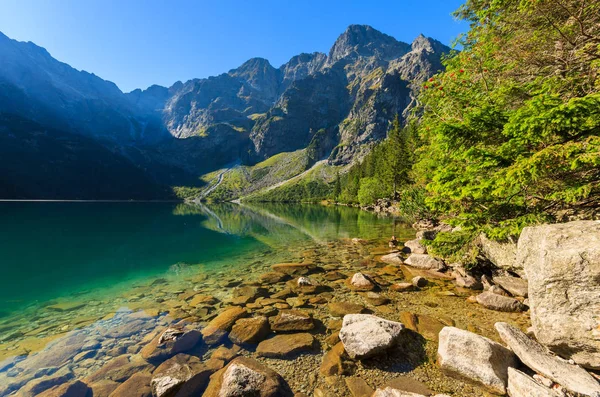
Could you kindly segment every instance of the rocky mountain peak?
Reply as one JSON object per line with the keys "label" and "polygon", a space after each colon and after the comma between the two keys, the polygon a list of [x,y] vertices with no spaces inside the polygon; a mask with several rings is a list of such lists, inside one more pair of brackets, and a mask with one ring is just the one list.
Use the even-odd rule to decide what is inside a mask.
{"label": "rocky mountain peak", "polygon": [[448,52],[448,47],[444,45],[440,42],[432,38],[426,37],[422,34],[421,34],[412,42],[411,47],[412,51],[425,51],[430,53],[439,52]]}
{"label": "rocky mountain peak", "polygon": [[339,36],[330,51],[329,55],[328,64],[333,64],[341,59],[348,58],[353,59],[359,57],[376,57],[385,60],[389,60],[397,58],[408,52],[410,48],[408,44],[398,41],[394,38],[379,31],[368,25],[350,25],[343,34]]}
{"label": "rocky mountain peak", "polygon": [[252,58],[245,62],[239,67],[228,72],[230,76],[239,78],[247,82],[250,86],[266,95],[265,100],[274,101],[278,92],[280,72],[271,65],[269,61],[263,58],[257,57],[256,58]]}

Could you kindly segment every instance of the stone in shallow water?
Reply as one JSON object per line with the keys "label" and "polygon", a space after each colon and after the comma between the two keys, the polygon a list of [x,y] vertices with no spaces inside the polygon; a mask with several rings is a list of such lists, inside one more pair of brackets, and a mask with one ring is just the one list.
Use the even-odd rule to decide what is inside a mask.
{"label": "stone in shallow water", "polygon": [[563,395],[537,382],[532,378],[520,371],[513,368],[508,368],[508,395],[512,397],[560,397]]}
{"label": "stone in shallow water", "polygon": [[452,327],[444,327],[439,335],[438,362],[443,372],[449,375],[483,385],[490,393],[505,394],[508,376],[508,367],[516,367],[518,362],[516,356],[507,348],[487,338],[467,331]]}
{"label": "stone in shallow water", "polygon": [[142,372],[134,374],[111,393],[110,397],[152,397],[152,390],[150,384],[152,378],[150,373]]}
{"label": "stone in shallow water", "polygon": [[530,338],[524,333],[515,327],[506,323],[499,322],[494,325],[503,341],[509,346],[524,364],[535,371],[556,382],[570,391],[586,396],[600,397],[600,385],[589,373],[579,366],[570,364],[569,363],[549,354],[545,348],[537,342]]}
{"label": "stone in shallow water", "polygon": [[202,340],[201,333],[197,330],[188,330],[181,328],[168,328],[157,336],[141,350],[141,356],[149,362],[159,362],[175,355],[175,354],[187,351],[191,349]]}
{"label": "stone in shallow water", "polygon": [[400,265],[404,264],[404,262],[401,254],[399,253],[392,253],[383,256],[379,259],[383,262],[392,265]]}
{"label": "stone in shallow water", "polygon": [[390,299],[380,294],[370,291],[371,292],[367,292],[364,296],[367,301],[368,302],[373,305],[376,306],[384,305],[390,302]]}
{"label": "stone in shallow water", "polygon": [[410,240],[405,242],[403,251],[406,252],[416,254],[427,254],[427,247],[422,244],[420,239],[413,239],[415,240]]}
{"label": "stone in shallow water", "polygon": [[315,268],[315,265],[311,263],[282,263],[271,266],[273,270],[287,275],[304,275],[308,273]]}
{"label": "stone in shallow water", "polygon": [[369,276],[359,272],[360,273],[355,273],[349,281],[349,287],[354,290],[365,291],[371,290],[375,288],[375,284]]}
{"label": "stone in shallow water", "polygon": [[299,353],[313,350],[314,346],[314,338],[311,334],[305,333],[300,333],[296,334],[291,334],[277,335],[269,339],[263,341],[257,346],[256,353],[260,356],[274,358],[288,358]]}
{"label": "stone in shallow water", "polygon": [[358,377],[348,377],[344,378],[346,385],[353,397],[370,397],[373,395],[374,391],[364,380]]}
{"label": "stone in shallow water", "polygon": [[507,297],[493,293],[489,291],[487,291],[480,294],[476,297],[477,303],[478,303],[486,308],[493,310],[505,312],[519,312],[524,311],[527,309],[525,305],[513,298]]}
{"label": "stone in shallow water", "polygon": [[410,266],[422,269],[433,270],[441,270],[445,269],[444,263],[440,260],[436,258],[430,256],[426,254],[411,254],[404,263]]}
{"label": "stone in shallow water", "polygon": [[390,288],[391,290],[400,292],[404,292],[413,291],[416,289],[414,285],[412,283],[408,283],[404,282],[405,283],[401,283],[393,284]]}
{"label": "stone in shallow water", "polygon": [[337,317],[342,317],[348,314],[356,314],[361,313],[366,309],[362,305],[350,302],[333,302],[328,305],[329,312],[332,316]]}
{"label": "stone in shallow water", "polygon": [[61,312],[70,311],[74,310],[79,309],[85,306],[85,302],[61,302],[63,303],[59,303],[48,306],[47,307],[48,310],[56,311]]}
{"label": "stone in shallow water", "polygon": [[508,276],[498,276],[493,278],[493,282],[500,286],[514,296],[527,297],[528,295],[528,284],[527,280],[520,278]]}
{"label": "stone in shallow water", "polygon": [[223,367],[224,363],[222,360],[212,359],[202,362],[196,357],[183,354],[179,354],[162,363],[154,372],[150,383],[154,397],[180,396],[185,396],[200,395],[207,385],[211,374]]}
{"label": "stone in shallow water", "polygon": [[73,379],[74,375],[67,367],[64,367],[52,374],[38,377],[37,377],[29,382],[19,390],[18,395],[22,397],[31,397],[36,396],[47,390],[63,384]]}
{"label": "stone in shallow water", "polygon": [[369,357],[380,353],[393,345],[404,328],[403,324],[383,319],[376,316],[364,314],[349,314],[344,317],[342,327],[340,331],[340,338],[348,355],[352,358],[360,359]]}
{"label": "stone in shallow water", "polygon": [[295,331],[304,331],[314,329],[314,323],[312,317],[308,313],[298,310],[283,310],[278,313],[278,315],[269,319],[271,328],[271,330],[278,332]]}
{"label": "stone in shallow water", "polygon": [[93,373],[87,376],[84,380],[88,385],[103,379],[106,379],[118,382],[123,382],[137,372],[153,370],[154,366],[149,364],[141,356],[137,355],[131,356],[127,354],[124,354],[106,362],[102,367]]}
{"label": "stone in shallow water", "polygon": [[202,397],[228,397],[245,396],[268,397],[293,397],[292,393],[279,374],[255,360],[244,357],[238,357],[225,367],[213,375],[208,387]]}
{"label": "stone in shallow water", "polygon": [[258,316],[260,317],[248,318],[244,318],[237,320],[230,333],[229,334],[229,339],[234,343],[242,345],[247,344],[256,344],[265,339],[270,332],[270,327],[268,319],[264,316]]}
{"label": "stone in shallow water", "polygon": [[247,316],[248,312],[243,308],[234,306],[222,312],[215,318],[201,331],[204,338],[204,342],[210,345],[217,344],[224,338],[237,320]]}
{"label": "stone in shallow water", "polygon": [[342,358],[345,354],[344,345],[340,342],[339,342],[329,350],[323,357],[322,363],[319,371],[321,375],[326,377],[336,375],[342,375],[344,371],[343,361]]}

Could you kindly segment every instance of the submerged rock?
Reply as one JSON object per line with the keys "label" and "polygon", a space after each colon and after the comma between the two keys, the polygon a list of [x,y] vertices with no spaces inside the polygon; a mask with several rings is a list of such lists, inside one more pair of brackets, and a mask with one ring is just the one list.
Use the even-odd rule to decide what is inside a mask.
{"label": "submerged rock", "polygon": [[600,397],[600,385],[589,373],[579,366],[570,364],[567,362],[549,354],[545,348],[537,342],[531,339],[523,332],[511,325],[499,322],[494,325],[503,341],[507,344],[525,365],[571,391],[585,396]]}
{"label": "submerged rock", "polygon": [[282,263],[278,264],[272,265],[272,269],[277,272],[282,273],[286,275],[303,275],[307,274],[315,268],[315,265],[311,263]]}
{"label": "submerged rock", "polygon": [[505,394],[507,385],[509,367],[515,367],[518,361],[515,355],[507,348],[487,338],[467,331],[452,327],[444,327],[439,335],[438,362],[443,372],[449,375],[468,380],[483,385],[488,391],[498,394]]}
{"label": "submerged rock", "polygon": [[257,347],[256,351],[259,356],[275,358],[287,358],[295,355],[299,353],[313,350],[315,338],[310,334],[306,333],[298,333],[296,334],[291,334],[277,335],[269,339],[262,341]]}
{"label": "submerged rock", "polygon": [[150,385],[151,379],[150,373],[142,372],[134,374],[128,379],[123,383],[116,388],[110,395],[110,397],[129,397],[133,396],[140,397],[152,397],[152,390]]}
{"label": "submerged rock", "polygon": [[404,263],[409,266],[422,269],[431,270],[441,270],[445,269],[444,263],[440,260],[429,255],[425,254],[411,254]]}
{"label": "submerged rock", "polygon": [[158,335],[140,351],[142,357],[150,362],[157,362],[162,361],[179,353],[187,351],[191,349],[201,341],[202,337],[200,332],[196,330],[188,330],[181,328],[167,328],[166,330]]}
{"label": "submerged rock", "polygon": [[385,263],[392,265],[400,265],[404,264],[403,258],[402,257],[400,253],[393,253],[382,256],[381,256],[380,260]]}
{"label": "submerged rock", "polygon": [[241,307],[233,306],[222,312],[215,318],[201,331],[204,338],[204,342],[210,345],[218,344],[227,334],[237,320],[247,316],[248,312]]}
{"label": "submerged rock", "polygon": [[519,312],[524,311],[528,308],[516,299],[496,294],[492,292],[487,291],[478,295],[476,298],[477,303],[489,309],[498,311],[507,312]]}
{"label": "submerged rock", "polygon": [[572,359],[583,366],[594,369],[600,369],[600,333],[598,315],[600,309],[600,221],[579,221],[567,223],[524,228],[518,243],[518,255],[517,262],[523,264],[529,283],[529,301],[533,328],[538,341],[560,355]]}
{"label": "submerged rock", "polygon": [[354,274],[350,280],[349,283],[350,288],[354,290],[367,291],[371,290],[375,288],[375,284],[371,278],[371,277],[359,272]]}
{"label": "submerged rock", "polygon": [[68,382],[51,388],[37,395],[37,397],[81,397],[92,396],[92,390],[84,383],[78,380]]}
{"label": "submerged rock", "polygon": [[333,302],[328,305],[329,312],[332,316],[337,317],[342,317],[348,314],[355,314],[362,313],[365,309],[363,306],[355,303],[347,302]]}
{"label": "submerged rock", "polygon": [[258,316],[260,317],[248,318],[243,318],[236,321],[229,334],[229,338],[233,343],[241,345],[248,344],[256,344],[265,339],[270,332],[269,320],[264,316]]}
{"label": "submerged rock", "polygon": [[323,357],[322,363],[319,372],[321,375],[327,377],[327,376],[342,375],[344,371],[343,359],[342,358],[345,354],[344,345],[340,342],[339,342],[331,348]]}
{"label": "submerged rock", "polygon": [[314,329],[314,323],[312,317],[306,312],[298,310],[281,310],[277,316],[269,318],[271,329],[276,332],[303,331]]}
{"label": "submerged rock", "polygon": [[349,314],[344,317],[342,326],[339,337],[343,344],[346,351],[351,358],[359,359],[368,358],[384,351],[390,347],[395,343],[405,326],[401,323],[390,321],[373,315],[363,314]]}

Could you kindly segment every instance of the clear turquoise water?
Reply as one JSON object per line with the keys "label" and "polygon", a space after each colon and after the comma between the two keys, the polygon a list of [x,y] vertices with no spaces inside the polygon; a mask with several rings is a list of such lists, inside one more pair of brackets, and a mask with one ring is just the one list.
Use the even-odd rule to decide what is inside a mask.
{"label": "clear turquoise water", "polygon": [[376,238],[387,236],[404,229],[391,218],[382,218],[370,213],[347,207],[326,207],[318,205],[271,205],[252,207],[229,204],[206,206],[193,206],[171,203],[16,203],[0,203],[0,315],[7,315],[23,307],[90,290],[99,291],[119,283],[160,276],[180,269],[182,265],[201,265],[209,269],[231,264],[243,266],[239,258],[246,260],[255,254],[274,255],[284,248],[289,251],[305,242],[321,242],[344,237]]}

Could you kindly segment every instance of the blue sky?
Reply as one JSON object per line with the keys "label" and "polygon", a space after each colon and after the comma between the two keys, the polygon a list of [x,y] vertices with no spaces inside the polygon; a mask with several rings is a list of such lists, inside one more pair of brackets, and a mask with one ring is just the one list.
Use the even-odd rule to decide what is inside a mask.
{"label": "blue sky", "polygon": [[402,41],[411,42],[420,32],[449,45],[457,35],[467,30],[467,25],[454,20],[450,14],[464,1],[450,0],[368,0],[362,1],[342,0],[277,0],[218,0],[212,1],[194,0],[0,0],[0,30],[8,36],[19,41],[31,41],[45,48],[56,58],[78,69],[89,71],[114,82],[125,92],[155,84],[170,86],[174,81],[220,74],[238,66],[251,57],[265,57],[277,68],[297,53],[318,51],[327,52],[337,37],[351,24],[367,24]]}

